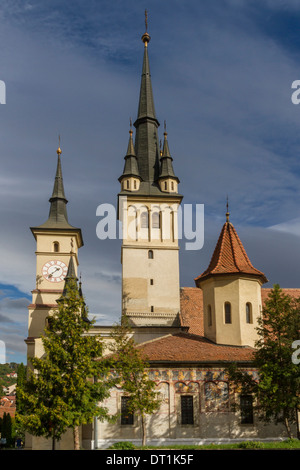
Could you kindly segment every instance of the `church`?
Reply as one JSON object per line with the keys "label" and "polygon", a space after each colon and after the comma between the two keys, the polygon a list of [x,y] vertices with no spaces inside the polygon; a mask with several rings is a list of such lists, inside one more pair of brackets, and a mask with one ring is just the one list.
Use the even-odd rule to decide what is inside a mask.
{"label": "church", "polygon": [[[143,59],[137,117],[134,123],[135,137],[131,126],[124,160],[120,162],[120,190],[118,196],[119,218],[122,222],[121,268],[122,272],[122,302],[119,313],[128,319],[134,332],[134,338],[148,358],[149,366],[148,374],[155,382],[162,399],[161,408],[147,419],[148,443],[153,445],[214,443],[251,439],[279,439],[285,437],[284,427],[261,423],[253,411],[252,396],[238,395],[231,391],[225,372],[227,363],[235,362],[250,374],[257,375],[252,365],[257,323],[262,311],[262,307],[270,289],[263,287],[267,280],[266,275],[252,264],[227,211],[207,269],[194,279],[194,287],[181,287],[179,279],[178,213],[183,197],[180,193],[180,181],[176,173],[176,163],[171,156],[166,128],[161,146],[158,134],[159,123],[155,110],[148,53],[150,38],[147,30],[142,37]],[[41,335],[51,313],[57,306],[56,300],[62,295],[66,275],[71,263],[76,275],[79,263],[79,249],[84,245],[81,229],[70,224],[67,215],[67,203],[62,176],[61,149],[58,147],[56,173],[48,219],[42,224],[31,228],[36,244],[36,284],[32,292],[32,302],[29,306],[28,335],[26,341],[28,358],[43,355]],[[101,449],[119,441],[127,440],[137,444],[141,443],[140,417],[126,413],[126,398],[121,389],[115,386],[105,404],[112,414],[119,413],[119,420],[114,424],[95,421],[81,429],[81,447],[87,449]],[[52,444],[44,439],[27,436],[26,449],[50,449]],[[94,325],[92,333],[108,341],[112,326]],[[60,449],[72,449],[72,439],[66,435],[59,444]],[[300,289],[285,289],[292,295],[300,294]],[[233,411],[232,404],[238,404],[237,410]]]}

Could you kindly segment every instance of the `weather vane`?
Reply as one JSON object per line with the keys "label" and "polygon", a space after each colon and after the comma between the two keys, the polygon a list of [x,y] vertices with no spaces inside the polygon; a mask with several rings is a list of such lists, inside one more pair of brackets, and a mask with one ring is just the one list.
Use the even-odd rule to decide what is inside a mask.
{"label": "weather vane", "polygon": [[226,206],[227,210],[226,215],[226,221],[229,222],[229,214],[230,216],[229,210],[228,195],[227,196],[227,202]]}
{"label": "weather vane", "polygon": [[147,33],[148,25],[148,12],[146,8],[145,11],[145,25],[146,31]]}

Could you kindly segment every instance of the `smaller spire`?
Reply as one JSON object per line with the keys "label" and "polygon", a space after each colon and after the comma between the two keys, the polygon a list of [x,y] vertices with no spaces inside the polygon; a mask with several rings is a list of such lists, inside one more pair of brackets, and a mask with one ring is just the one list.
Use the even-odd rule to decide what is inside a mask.
{"label": "smaller spire", "polygon": [[81,274],[80,272],[79,285],[79,295],[82,300],[83,304],[81,312],[82,319],[87,323],[91,324],[91,322],[88,318],[87,309],[83,294],[82,287]]}
{"label": "smaller spire", "polygon": [[166,131],[166,121],[164,121],[164,138],[163,147],[160,160],[161,160],[161,162],[160,173],[159,178],[169,178],[176,179],[179,183],[179,180],[175,175],[172,162],[173,160],[170,153],[167,136],[168,136],[167,132]]}
{"label": "smaller spire", "polygon": [[65,298],[69,298],[71,291],[76,293],[76,296],[80,296],[77,282],[78,280],[76,273],[73,258],[73,254],[71,250],[71,254],[69,262],[67,274],[65,278],[65,282],[63,292],[61,296],[57,301],[58,302],[63,302]]}
{"label": "smaller spire", "polygon": [[141,179],[140,176],[139,172],[137,159],[134,146],[133,140],[132,121],[130,117],[130,122],[129,139],[128,143],[127,152],[124,158],[125,159],[125,163],[122,175],[120,176],[119,181],[121,182],[124,177],[128,177],[132,176]]}
{"label": "smaller spire", "polygon": [[82,288],[82,282],[81,277],[82,277],[80,272],[79,283],[79,291],[80,297],[83,297]]}

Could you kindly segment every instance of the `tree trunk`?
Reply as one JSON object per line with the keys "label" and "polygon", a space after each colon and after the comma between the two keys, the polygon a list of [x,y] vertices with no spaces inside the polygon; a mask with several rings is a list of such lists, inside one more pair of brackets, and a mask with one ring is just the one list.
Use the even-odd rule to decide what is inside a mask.
{"label": "tree trunk", "polygon": [[79,426],[75,426],[73,430],[74,442],[74,450],[80,450],[80,446],[79,431]]}
{"label": "tree trunk", "polygon": [[300,425],[299,416],[300,412],[297,407],[295,411],[296,415],[296,419],[297,433],[297,439],[300,439]]}
{"label": "tree trunk", "polygon": [[141,417],[142,425],[142,446],[146,446],[146,418],[142,413]]}
{"label": "tree trunk", "polygon": [[289,438],[292,439],[292,434],[288,418],[286,415],[284,418],[284,421],[285,425],[288,435]]}

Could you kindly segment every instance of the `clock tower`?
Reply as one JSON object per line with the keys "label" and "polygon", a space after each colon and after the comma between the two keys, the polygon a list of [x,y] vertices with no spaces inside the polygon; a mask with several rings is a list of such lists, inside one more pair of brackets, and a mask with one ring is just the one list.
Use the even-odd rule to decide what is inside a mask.
{"label": "clock tower", "polygon": [[78,250],[83,244],[81,229],[76,228],[69,224],[67,214],[67,200],[65,196],[62,173],[61,162],[61,149],[57,148],[57,166],[53,190],[50,200],[50,209],[47,221],[41,225],[31,228],[32,233],[36,241],[36,283],[35,288],[32,292],[32,302],[29,306],[28,333],[28,337],[26,340],[28,358],[36,356],[41,356],[43,352],[41,337],[51,311],[57,308],[57,301],[62,295],[69,264],[71,260],[74,265],[75,272],[77,272],[78,260]]}

